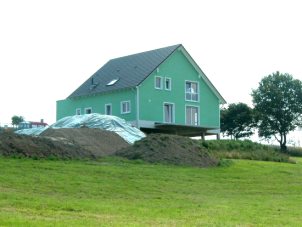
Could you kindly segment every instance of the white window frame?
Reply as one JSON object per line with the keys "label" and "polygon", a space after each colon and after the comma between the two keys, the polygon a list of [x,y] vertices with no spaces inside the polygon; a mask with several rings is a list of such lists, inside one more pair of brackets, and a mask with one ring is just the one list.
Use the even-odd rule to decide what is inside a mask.
{"label": "white window frame", "polygon": [[92,112],[92,107],[88,107],[86,108],[85,109],[85,114],[88,114],[87,111],[90,110],[90,115]]}
{"label": "white window frame", "polygon": [[[76,108],[76,115],[81,115],[81,108]],[[79,113],[78,114],[78,112],[79,112]]]}
{"label": "white window frame", "polygon": [[[165,77],[164,84],[164,86],[165,90],[170,91],[172,90],[172,78],[168,77]],[[170,87],[168,89],[166,86],[166,82],[168,79]]]}
{"label": "white window frame", "polygon": [[[200,126],[200,107],[196,105],[185,105],[185,125],[194,126]],[[198,120],[197,125],[194,124],[187,124],[187,107],[192,107],[197,108],[198,113],[197,120]],[[191,118],[191,123],[192,123],[192,119]]]}
{"label": "white window frame", "polygon": [[[112,103],[109,103],[105,104],[105,112],[104,110],[105,114],[106,115],[112,115]],[[110,114],[107,114],[107,106],[110,106]]]}
{"label": "white window frame", "polygon": [[[121,110],[121,114],[126,114],[131,113],[131,104],[130,100],[126,100],[128,101],[121,101],[121,105],[120,106]],[[127,102],[129,107],[128,110],[124,112],[123,109],[123,104],[126,104]]]}
{"label": "white window frame", "polygon": [[[175,123],[175,103],[167,102],[163,102],[163,122],[166,123]],[[165,105],[172,105],[172,121],[170,122],[166,122],[165,117]]]}
{"label": "white window frame", "polygon": [[[162,90],[163,88],[163,77],[159,76],[155,76],[154,83],[154,85],[155,89]],[[157,78],[160,78],[160,87],[157,87],[157,83],[155,82],[157,82]]]}
{"label": "white window frame", "polygon": [[[185,101],[195,102],[199,102],[200,98],[200,94],[199,83],[200,82],[196,81],[185,80]],[[188,83],[196,83],[197,85],[197,93],[191,93],[187,92],[186,88],[186,84]],[[197,94],[197,100],[192,100],[192,97],[191,99],[187,99],[187,94]]]}

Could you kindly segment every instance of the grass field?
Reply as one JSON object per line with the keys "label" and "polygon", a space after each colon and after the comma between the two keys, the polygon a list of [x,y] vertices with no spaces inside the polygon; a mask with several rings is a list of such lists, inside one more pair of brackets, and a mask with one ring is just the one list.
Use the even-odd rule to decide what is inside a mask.
{"label": "grass field", "polygon": [[300,226],[302,222],[302,158],[297,158],[297,164],[236,160],[229,166],[205,169],[184,167],[145,164],[138,162],[123,161],[116,159],[106,159],[102,161],[57,161],[22,159],[0,158],[0,226],[147,226],[272,226]]}

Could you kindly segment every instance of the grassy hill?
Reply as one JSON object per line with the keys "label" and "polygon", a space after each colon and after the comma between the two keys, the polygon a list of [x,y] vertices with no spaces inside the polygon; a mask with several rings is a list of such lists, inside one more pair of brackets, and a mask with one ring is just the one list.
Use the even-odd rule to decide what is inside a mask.
{"label": "grassy hill", "polygon": [[57,161],[7,158],[0,158],[1,173],[0,178],[0,226],[147,226],[272,226],[299,226],[302,222],[301,210],[302,206],[302,158],[296,158],[297,164],[255,161],[241,160],[236,160],[229,166],[222,167],[200,168],[146,164],[139,161],[125,161],[118,159],[104,159],[100,161]]}

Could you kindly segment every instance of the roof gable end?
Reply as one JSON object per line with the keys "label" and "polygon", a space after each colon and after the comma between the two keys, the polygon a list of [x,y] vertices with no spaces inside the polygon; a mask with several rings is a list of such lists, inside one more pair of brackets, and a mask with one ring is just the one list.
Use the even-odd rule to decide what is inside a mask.
{"label": "roof gable end", "polygon": [[201,69],[191,56],[182,45],[179,49],[184,55],[192,65],[198,73],[199,75],[204,81],[211,90],[217,97],[219,100],[221,104],[226,104],[226,101],[215,87],[209,79]]}

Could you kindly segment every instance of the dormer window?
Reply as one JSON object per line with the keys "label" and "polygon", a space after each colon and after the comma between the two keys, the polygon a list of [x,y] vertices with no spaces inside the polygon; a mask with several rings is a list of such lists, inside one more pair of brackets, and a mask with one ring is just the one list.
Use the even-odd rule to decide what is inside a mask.
{"label": "dormer window", "polygon": [[105,85],[107,86],[111,86],[115,84],[119,79],[120,78],[116,78],[110,81],[110,82]]}

